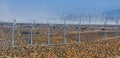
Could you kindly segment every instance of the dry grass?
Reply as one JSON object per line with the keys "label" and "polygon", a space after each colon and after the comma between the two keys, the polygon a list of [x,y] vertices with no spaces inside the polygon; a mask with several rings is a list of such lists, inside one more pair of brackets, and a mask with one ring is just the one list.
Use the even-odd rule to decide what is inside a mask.
{"label": "dry grass", "polygon": [[32,58],[34,56],[37,58],[72,58],[70,57],[75,58],[101,58],[114,57],[120,55],[120,40],[119,38],[115,38],[115,39],[104,40],[98,41],[94,41],[84,42],[72,44],[60,45],[43,46],[36,46],[30,47],[32,46],[18,47],[12,48],[8,47],[10,48],[6,47],[1,47],[1,51],[2,50],[0,54],[2,56],[10,56],[12,57],[16,55],[18,57],[23,58],[21,57],[26,58],[30,58],[30,57]]}
{"label": "dry grass", "polygon": [[[115,58],[116,56],[120,56],[120,39],[118,38],[120,37],[111,39],[103,40],[104,38],[104,32],[102,31],[92,31],[88,32],[90,31],[85,32],[87,31],[82,31],[81,34],[81,43],[76,43],[78,39],[78,37],[77,30],[68,30],[67,33],[66,38],[67,36],[67,43],[69,44],[60,44],[63,43],[64,35],[62,31],[64,30],[62,29],[51,29],[51,31],[52,33],[57,32],[56,34],[52,34],[51,37],[51,44],[56,44],[54,45],[49,45],[51,46],[46,45],[47,43],[47,29],[42,29],[38,28],[34,29],[34,33],[38,32],[39,34],[33,34],[33,44],[34,46],[30,46],[29,45],[30,40],[28,39],[30,38],[29,34],[21,34],[21,32],[29,32],[29,29],[24,27],[24,29],[18,28],[17,29],[15,33],[15,46],[17,47],[12,48],[12,47],[8,47],[0,46],[0,56],[8,56],[13,57],[15,56],[21,58],[111,58],[109,57]],[[11,35],[10,29],[6,28],[0,30],[5,30],[1,31],[0,38],[4,39],[4,41],[8,41],[8,46],[12,45],[11,44],[10,42],[11,37],[10,35]],[[115,32],[107,32],[107,36],[108,38],[115,37]],[[2,31],[3,32],[5,33],[3,33],[2,35]],[[40,34],[41,32],[43,34]],[[35,45],[37,44],[37,46],[35,46]],[[38,45],[40,45],[42,46],[38,46]],[[8,31],[6,32],[5,32],[4,31]],[[43,32],[45,31],[46,33]],[[68,43],[73,43],[71,44]],[[57,34],[58,33],[60,34]]]}

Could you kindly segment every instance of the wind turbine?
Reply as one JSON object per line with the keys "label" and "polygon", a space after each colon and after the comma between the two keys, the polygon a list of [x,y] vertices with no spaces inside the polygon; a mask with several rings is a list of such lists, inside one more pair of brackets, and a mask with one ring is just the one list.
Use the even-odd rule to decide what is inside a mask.
{"label": "wind turbine", "polygon": [[15,44],[14,40],[14,36],[15,30],[16,20],[14,18],[13,22],[12,31],[12,47],[14,47],[14,42]]}

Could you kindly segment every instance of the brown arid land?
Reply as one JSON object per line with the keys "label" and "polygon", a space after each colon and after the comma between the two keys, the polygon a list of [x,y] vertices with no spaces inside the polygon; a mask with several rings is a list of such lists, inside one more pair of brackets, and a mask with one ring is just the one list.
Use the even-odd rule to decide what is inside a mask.
{"label": "brown arid land", "polygon": [[[1,43],[0,48],[0,57],[6,58],[8,57],[25,58],[117,58],[115,57],[120,56],[120,36],[119,32],[117,38],[116,35],[116,30],[112,29],[114,27],[107,26],[111,28],[110,30],[106,30],[107,33],[107,37],[105,40],[104,36],[104,32],[105,30],[101,30],[97,27],[96,29],[92,29],[96,27],[88,27],[91,29],[87,29],[83,30],[81,29],[80,37],[82,42],[78,43],[78,32],[77,28],[76,28],[72,26],[72,28],[68,27],[67,26],[67,31],[66,38],[67,44],[63,44],[64,36],[64,31],[61,26],[57,27],[51,27],[51,32],[50,39],[51,45],[47,45],[47,36],[48,38],[47,32],[48,34],[47,28],[48,27],[44,26],[42,28],[38,26],[37,27],[33,29],[33,46],[30,46],[30,31],[28,27],[24,26],[21,27],[17,26],[15,32],[15,38],[14,36],[15,42],[15,47],[12,47],[11,44],[11,27],[2,27],[4,26],[0,27],[0,39]],[[86,27],[82,28],[84,29]]]}

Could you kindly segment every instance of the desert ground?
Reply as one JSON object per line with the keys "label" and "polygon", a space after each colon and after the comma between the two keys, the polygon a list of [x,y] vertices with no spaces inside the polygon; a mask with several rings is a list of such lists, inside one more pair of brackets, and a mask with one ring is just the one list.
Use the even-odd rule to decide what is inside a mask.
{"label": "desert ground", "polygon": [[[104,30],[105,27],[102,25],[81,25],[80,30],[80,42],[78,42],[78,25],[67,25],[66,28],[66,40],[67,44],[65,44],[63,43],[64,37],[64,30],[63,25],[52,25],[50,28],[51,33],[50,37],[50,41],[51,45],[48,45],[48,30],[47,25],[41,24],[42,25],[37,24],[34,26],[33,31],[33,44],[34,45],[30,46],[30,25],[28,24],[17,24],[15,28],[15,34],[14,38],[15,42],[15,47],[12,47],[11,42],[12,25],[1,25],[0,28],[0,57],[10,57],[27,58],[117,58],[115,57],[120,56],[120,38],[119,27],[118,30],[118,36],[116,36],[116,30],[117,30],[116,26],[112,25],[107,26],[107,29]],[[107,35],[105,39],[104,35],[104,33],[105,31]]]}

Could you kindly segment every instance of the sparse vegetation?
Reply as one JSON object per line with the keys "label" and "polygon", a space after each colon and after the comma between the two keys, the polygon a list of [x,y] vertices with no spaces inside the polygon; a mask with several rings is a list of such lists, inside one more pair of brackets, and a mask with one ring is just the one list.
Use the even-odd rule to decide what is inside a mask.
{"label": "sparse vegetation", "polygon": [[[2,39],[8,44],[4,43],[5,44],[0,46],[0,56],[5,56],[16,57],[14,56],[21,58],[111,58],[109,57],[115,58],[116,56],[120,56],[120,37],[115,38],[111,39],[108,39],[104,40],[104,30],[95,30],[89,31],[81,30],[81,42],[77,44],[78,36],[77,28],[73,28],[69,29],[68,27],[66,38],[67,36],[67,43],[69,44],[60,44],[63,43],[64,33],[62,31],[64,30],[61,28],[57,27],[57,29],[55,28],[51,28],[51,32],[55,34],[51,34],[51,44],[49,47],[47,44],[47,32],[48,32],[46,27],[43,28],[37,27],[33,29],[33,46],[29,46],[30,42],[29,29],[28,27],[17,27],[16,31],[15,32],[15,47],[8,47],[11,46],[11,38],[10,33],[11,35],[10,29],[7,28],[9,27],[4,27],[3,29],[1,26],[1,30],[6,30],[9,32],[0,31],[1,32],[0,37]],[[112,31],[107,30],[107,36],[108,38],[115,37],[115,33],[113,29]],[[7,36],[4,36],[5,35]]]}

